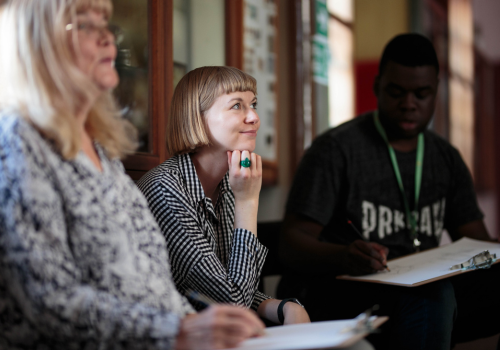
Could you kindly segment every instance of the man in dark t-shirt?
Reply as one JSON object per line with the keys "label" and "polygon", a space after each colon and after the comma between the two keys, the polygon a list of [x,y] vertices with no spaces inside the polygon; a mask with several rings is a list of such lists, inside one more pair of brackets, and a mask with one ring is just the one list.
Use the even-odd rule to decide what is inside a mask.
{"label": "man in dark t-shirt", "polygon": [[415,33],[396,36],[384,49],[374,87],[378,102],[378,110],[358,117],[319,136],[303,157],[289,195],[281,240],[280,256],[290,272],[283,277],[278,293],[293,293],[303,301],[313,321],[354,317],[372,304],[380,304],[379,314],[389,315],[390,319],[382,333],[371,338],[375,345],[385,349],[448,349],[455,342],[496,334],[500,329],[498,322],[474,322],[489,312],[500,311],[499,298],[491,291],[500,279],[498,266],[486,271],[474,272],[469,279],[451,278],[412,288],[336,280],[335,276],[341,274],[361,275],[384,270],[387,260],[438,246],[445,228],[454,240],[464,236],[484,240],[490,240],[482,219],[483,215],[478,207],[470,174],[457,150],[446,141],[427,129],[434,112],[438,81],[439,66],[434,48],[428,39]]}

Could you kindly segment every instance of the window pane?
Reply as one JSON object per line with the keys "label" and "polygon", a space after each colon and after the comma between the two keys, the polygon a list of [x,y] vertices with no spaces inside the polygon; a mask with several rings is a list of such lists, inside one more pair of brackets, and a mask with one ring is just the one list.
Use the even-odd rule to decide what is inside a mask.
{"label": "window pane", "polygon": [[473,56],[474,52],[473,45],[474,29],[472,11],[470,0],[451,0],[449,3],[449,47],[450,69],[451,73],[449,86],[450,90],[450,140],[452,144],[458,148],[463,158],[469,169],[473,169],[474,159],[474,151],[473,147],[474,135],[474,93],[473,89],[474,67]]}
{"label": "window pane", "polygon": [[150,152],[150,132],[148,66],[148,1],[140,0],[113,0],[114,12],[112,23],[120,27],[120,33],[117,38],[118,55],[116,61],[116,68],[120,77],[120,84],[114,92],[122,109],[123,115],[135,125],[139,134],[139,152]]}
{"label": "window pane", "polygon": [[347,22],[352,22],[353,18],[353,0],[328,0],[327,3],[328,11],[334,15]]}
{"label": "window pane", "polygon": [[330,126],[335,126],[354,117],[354,85],[353,62],[353,34],[351,29],[334,19],[330,18],[329,23],[329,47],[331,54],[328,76],[329,88],[329,120]]}
{"label": "window pane", "polygon": [[185,73],[193,69],[204,66],[225,65],[225,41],[224,0],[174,0],[173,32],[174,78],[174,88]]}

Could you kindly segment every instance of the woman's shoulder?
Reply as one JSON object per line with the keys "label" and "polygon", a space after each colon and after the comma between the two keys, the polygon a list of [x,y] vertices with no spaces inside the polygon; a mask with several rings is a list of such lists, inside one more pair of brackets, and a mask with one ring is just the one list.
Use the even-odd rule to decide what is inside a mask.
{"label": "woman's shoulder", "polygon": [[33,133],[39,134],[36,131],[27,120],[17,113],[14,112],[0,111],[0,140],[5,141],[10,141],[18,139],[24,139],[29,140]]}
{"label": "woman's shoulder", "polygon": [[142,192],[146,193],[152,190],[156,191],[161,188],[169,190],[179,190],[184,187],[184,183],[180,167],[181,156],[173,156],[159,165],[149,171],[138,180],[137,185]]}
{"label": "woman's shoulder", "polygon": [[0,111],[0,150],[3,159],[14,157],[18,159],[25,157],[33,158],[35,160],[42,157],[45,157],[47,153],[54,153],[50,142],[45,139],[27,120],[17,113]]}

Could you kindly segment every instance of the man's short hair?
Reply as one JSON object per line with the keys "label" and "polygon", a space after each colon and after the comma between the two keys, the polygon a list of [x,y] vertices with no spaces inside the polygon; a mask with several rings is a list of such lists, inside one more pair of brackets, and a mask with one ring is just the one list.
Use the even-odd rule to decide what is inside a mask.
{"label": "man's short hair", "polygon": [[395,37],[385,46],[379,66],[379,75],[382,75],[386,65],[390,61],[406,66],[410,67],[425,66],[430,65],[436,67],[436,73],[439,74],[439,64],[436,52],[430,40],[424,36],[415,33],[399,34]]}

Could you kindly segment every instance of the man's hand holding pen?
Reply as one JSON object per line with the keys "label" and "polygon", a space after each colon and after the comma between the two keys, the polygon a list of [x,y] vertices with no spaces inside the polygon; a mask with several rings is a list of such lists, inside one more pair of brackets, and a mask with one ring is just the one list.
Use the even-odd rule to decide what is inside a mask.
{"label": "man's hand holding pen", "polygon": [[369,274],[386,269],[389,271],[391,270],[387,267],[387,257],[389,250],[388,248],[377,243],[367,241],[365,237],[360,232],[349,218],[345,218],[347,223],[351,229],[359,238],[347,246],[346,249],[345,254],[342,259],[344,270],[350,275],[356,276]]}
{"label": "man's hand holding pen", "polygon": [[389,251],[388,248],[377,243],[373,242],[369,242],[358,239],[353,242],[346,247],[344,256],[343,257],[343,267],[346,272],[351,275],[356,276],[369,274],[387,269],[387,256]]}

